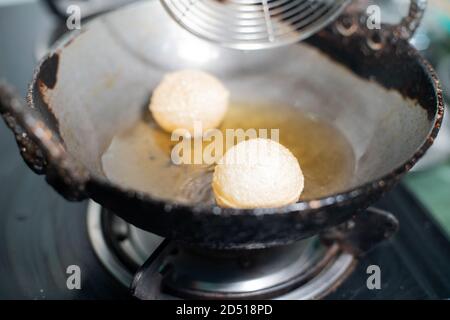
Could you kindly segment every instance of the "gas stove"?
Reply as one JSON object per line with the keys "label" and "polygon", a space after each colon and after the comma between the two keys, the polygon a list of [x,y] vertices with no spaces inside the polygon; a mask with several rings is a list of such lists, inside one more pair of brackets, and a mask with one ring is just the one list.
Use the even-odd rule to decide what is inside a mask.
{"label": "gas stove", "polygon": [[[215,287],[215,294],[203,298],[227,298],[227,292],[234,292],[234,298],[254,298],[245,294],[246,289],[273,287],[276,292],[267,291],[257,297],[285,299],[306,299],[313,298],[336,299],[437,299],[448,298],[450,290],[450,257],[445,254],[450,248],[450,244],[428,213],[404,187],[400,186],[386,196],[377,206],[395,213],[401,227],[395,236],[358,259],[342,251],[335,245],[327,246],[315,238],[295,244],[288,248],[257,252],[252,255],[238,256],[215,256],[178,248],[173,244],[155,235],[141,231],[110,214],[94,203],[74,205],[66,203],[36,180],[35,184],[29,179],[22,195],[15,195],[12,206],[1,215],[2,239],[0,249],[2,272],[0,276],[0,297],[10,299],[131,299],[130,288],[135,274],[141,269],[148,273],[149,266],[161,268],[144,276],[152,279],[133,289],[138,297],[160,299],[173,299],[199,297],[198,289]],[[79,267],[81,278],[80,289],[69,290],[67,285],[71,266]],[[374,266],[380,270],[380,290],[367,285]],[[297,274],[299,286],[276,286]],[[42,190],[34,193],[33,204],[19,200],[29,196],[33,186]],[[170,263],[154,263],[161,256]],[[153,254],[156,259],[140,266]]]}
{"label": "gas stove", "polygon": [[88,205],[87,220],[88,234],[96,255],[109,272],[126,287],[132,286],[133,295],[145,299],[212,298],[269,298],[292,299],[310,299],[322,297],[344,280],[353,269],[356,262],[351,254],[342,252],[337,244],[325,247],[316,237],[287,246],[262,250],[226,251],[222,252],[187,248],[131,226],[121,219],[92,202]]}
{"label": "gas stove", "polygon": [[[394,236],[363,255],[356,255],[334,241],[328,242],[325,236],[308,239],[283,248],[256,250],[252,252],[214,252],[181,246],[132,226],[93,202],[76,204],[65,201],[39,177],[34,175],[22,162],[10,133],[2,122],[0,126],[0,148],[5,151],[0,158],[0,243],[0,299],[131,299],[132,295],[146,299],[219,298],[319,299],[444,299],[450,297],[450,243],[430,214],[402,184],[385,196],[375,207],[392,213],[398,220],[400,228]],[[6,65],[1,74],[24,91],[31,74],[35,56],[46,47],[45,41],[55,37],[58,21],[49,20],[50,14],[37,3],[1,8],[0,13],[0,36],[6,38],[6,56],[0,55],[0,62]],[[10,37],[4,24],[17,29],[18,34],[28,35],[28,39]],[[16,51],[29,53],[21,58],[22,62],[17,63]],[[20,21],[42,26],[32,30]],[[75,272],[80,283],[73,282]]]}

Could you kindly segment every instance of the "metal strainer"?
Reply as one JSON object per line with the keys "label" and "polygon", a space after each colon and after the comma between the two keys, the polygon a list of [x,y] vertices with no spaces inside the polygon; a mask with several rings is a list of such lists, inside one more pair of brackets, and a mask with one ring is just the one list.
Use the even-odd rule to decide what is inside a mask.
{"label": "metal strainer", "polygon": [[[340,33],[346,36],[353,34],[359,28],[361,32],[367,35],[370,46],[373,50],[378,50],[386,32],[393,34],[395,38],[409,39],[419,24],[426,6],[427,0],[410,0],[410,7],[408,15],[396,26],[383,26],[384,30],[370,30],[364,26],[368,18],[365,11],[372,1],[368,0],[353,1],[349,0],[160,0],[166,10],[182,27],[199,37],[226,47],[244,50],[253,50],[269,48],[298,42],[314,34],[335,20],[340,16],[338,23]],[[355,10],[362,14],[354,14]]]}
{"label": "metal strainer", "polygon": [[346,0],[161,0],[162,4],[176,21],[189,31],[200,37],[227,47],[245,50],[262,49],[296,42],[305,39],[319,30],[335,19],[350,1]]}

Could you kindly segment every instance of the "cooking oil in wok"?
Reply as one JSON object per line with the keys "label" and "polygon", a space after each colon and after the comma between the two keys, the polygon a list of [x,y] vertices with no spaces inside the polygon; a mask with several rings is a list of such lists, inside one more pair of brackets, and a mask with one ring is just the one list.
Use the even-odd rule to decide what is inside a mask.
{"label": "cooking oil in wok", "polygon": [[[300,200],[307,200],[321,197],[341,191],[348,187],[353,174],[355,161],[352,148],[341,132],[329,123],[289,106],[242,103],[232,103],[220,129],[225,134],[225,129],[268,129],[278,129],[280,143],[289,149],[297,157],[305,178],[305,187]],[[214,204],[214,197],[211,186],[212,174],[214,169],[213,165],[193,164],[174,165],[171,158],[171,151],[178,141],[171,141],[171,135],[163,131],[150,117],[143,119],[130,129],[119,133],[113,138],[109,147],[102,157],[103,171],[110,180],[123,186],[148,193],[157,198],[188,204]]]}

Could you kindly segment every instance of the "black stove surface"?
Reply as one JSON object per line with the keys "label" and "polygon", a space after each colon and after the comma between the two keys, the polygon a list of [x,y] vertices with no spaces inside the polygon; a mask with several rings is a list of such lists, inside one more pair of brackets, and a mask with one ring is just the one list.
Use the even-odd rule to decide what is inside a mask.
{"label": "black stove surface", "polygon": [[[130,299],[129,291],[111,276],[96,257],[89,240],[86,225],[86,203],[69,203],[63,199],[45,183],[44,179],[33,174],[22,161],[11,133],[1,121],[0,129],[0,299],[104,299],[113,298]],[[333,299],[421,299],[450,298],[450,244],[430,215],[404,187],[399,186],[380,201],[376,206],[392,212],[400,221],[400,230],[392,240],[379,246],[362,259],[349,278],[326,298]],[[51,29],[52,21],[45,10],[36,3],[0,8],[0,39],[2,43],[0,51],[0,78],[5,78],[17,87],[23,95],[27,84],[31,76],[37,42]],[[366,283],[368,276],[366,270],[369,265],[378,265],[381,270],[381,290],[368,290]],[[72,265],[80,266],[81,273],[81,290],[68,290],[66,283],[68,277],[67,268]]]}
{"label": "black stove surface", "polygon": [[[432,217],[407,189],[400,185],[388,194],[374,206],[392,212],[400,222],[400,228],[397,234],[390,240],[377,247],[359,262],[358,266],[349,278],[340,286],[336,292],[327,297],[331,299],[443,299],[450,298],[450,243],[438,225],[434,222]],[[366,271],[369,265],[379,265],[381,272],[381,290],[367,290],[366,281],[369,276]]]}

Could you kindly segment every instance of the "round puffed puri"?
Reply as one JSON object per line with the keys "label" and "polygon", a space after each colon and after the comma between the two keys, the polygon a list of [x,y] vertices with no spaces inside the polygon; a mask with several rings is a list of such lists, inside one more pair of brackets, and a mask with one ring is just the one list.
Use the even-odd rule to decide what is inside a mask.
{"label": "round puffed puri", "polygon": [[275,208],[297,202],[304,188],[304,177],[298,161],[290,151],[279,143],[269,139],[258,138],[241,142],[229,149],[215,167],[212,185],[217,204],[222,207],[229,208],[249,209],[260,208]]}
{"label": "round puffed puri", "polygon": [[153,92],[149,108],[156,122],[165,130],[169,132],[173,132],[177,129],[185,129],[189,131],[191,135],[194,135],[194,124],[200,124],[202,129],[199,135],[207,130],[219,126],[223,119],[228,108],[229,92],[223,84],[215,77],[205,72],[197,70],[182,70],[175,72],[166,74],[161,82]]}

